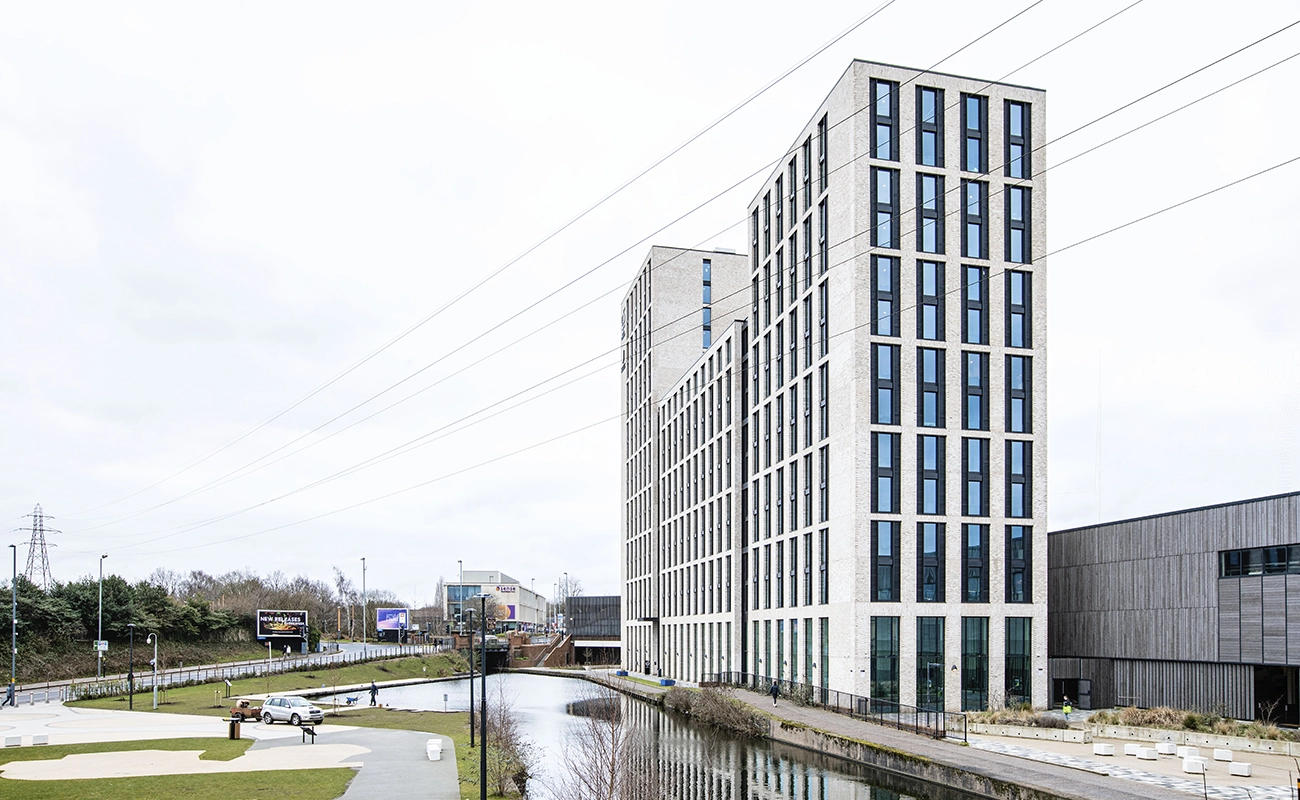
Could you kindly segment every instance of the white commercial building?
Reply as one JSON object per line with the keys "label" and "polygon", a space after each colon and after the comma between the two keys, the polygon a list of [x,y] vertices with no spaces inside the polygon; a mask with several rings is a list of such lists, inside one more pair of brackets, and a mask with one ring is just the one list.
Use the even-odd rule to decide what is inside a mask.
{"label": "white commercial building", "polygon": [[[738,287],[733,256],[712,255],[712,300],[747,295],[744,305],[700,316],[701,260],[710,254],[655,248],[624,302],[625,514],[623,536],[625,666],[694,681],[719,671],[756,675],[929,708],[974,709],[1019,702],[1046,704],[1046,568],[1045,181],[1045,94],[1038,90],[855,60],[811,118],[749,206],[750,248]],[[675,253],[691,253],[691,268],[659,267]]]}
{"label": "white commercial building", "polygon": [[541,595],[536,593],[527,585],[499,571],[465,570],[461,582],[445,584],[445,608],[454,628],[456,622],[466,619],[462,616],[464,610],[473,609],[477,623],[480,601],[474,598],[481,593],[489,594],[496,605],[498,626],[508,629],[519,629],[524,630],[544,627],[547,623],[547,600]]}

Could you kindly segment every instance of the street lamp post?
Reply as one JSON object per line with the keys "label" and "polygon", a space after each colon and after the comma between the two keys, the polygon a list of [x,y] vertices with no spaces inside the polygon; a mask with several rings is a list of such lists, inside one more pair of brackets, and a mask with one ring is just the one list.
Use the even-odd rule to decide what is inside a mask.
{"label": "street lamp post", "polygon": [[97,677],[102,679],[103,653],[102,619],[103,599],[103,560],[107,558],[107,553],[100,556],[99,565],[99,598],[98,621],[98,635],[96,648],[97,658]]}
{"label": "street lamp post", "polygon": [[156,710],[158,706],[158,687],[157,683],[158,659],[157,651],[158,643],[158,638],[156,633],[150,633],[147,638],[146,643],[152,642],[154,650],[154,656],[151,663],[152,667],[153,678],[152,682],[153,686],[153,708]]}
{"label": "street lamp post", "polygon": [[475,742],[474,687],[474,666],[472,608],[464,609],[462,600],[462,619],[468,618],[469,632],[469,679],[470,701],[469,705],[470,721],[470,747],[474,748]]}
{"label": "street lamp post", "polygon": [[133,710],[134,682],[133,642],[135,623],[128,623],[130,637],[129,642],[128,696],[129,710]]}
{"label": "street lamp post", "polygon": [[361,558],[363,573],[363,601],[362,605],[363,633],[363,659],[367,653],[366,647],[367,639],[367,602],[366,579],[366,557]]}
{"label": "street lamp post", "polygon": [[16,564],[16,543],[8,546],[13,549],[13,575],[11,583],[12,606],[11,613],[11,678],[8,685],[4,703],[0,703],[0,708],[5,703],[16,708],[16,657],[17,653],[16,638],[17,605]]}
{"label": "street lamp post", "polygon": [[481,626],[482,633],[481,652],[481,683],[480,744],[480,800],[487,800],[487,725],[486,672],[487,628],[486,605],[487,593],[481,593],[477,596],[481,602],[480,615],[482,619]]}

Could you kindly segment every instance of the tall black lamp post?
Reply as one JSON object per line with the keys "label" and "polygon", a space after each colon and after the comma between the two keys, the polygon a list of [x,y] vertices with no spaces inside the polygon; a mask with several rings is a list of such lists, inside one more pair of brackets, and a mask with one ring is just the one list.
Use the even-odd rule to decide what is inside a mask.
{"label": "tall black lamp post", "polygon": [[487,800],[487,727],[486,714],[487,710],[486,691],[486,656],[487,644],[486,640],[487,630],[486,603],[488,593],[480,593],[478,597],[481,603],[480,615],[482,619],[481,666],[482,682],[481,686],[480,741],[480,800]]}
{"label": "tall black lamp post", "polygon": [[470,700],[469,706],[470,718],[470,732],[471,738],[470,745],[472,749],[475,745],[475,725],[474,710],[475,706],[474,695],[474,666],[472,608],[464,609],[462,601],[462,615],[467,620],[469,627],[469,678]]}
{"label": "tall black lamp post", "polygon": [[16,545],[10,543],[9,547],[13,549],[13,577],[11,583],[12,604],[11,617],[11,678],[8,684],[5,701],[0,704],[0,708],[5,704],[16,707],[16,657],[17,653],[16,642],[17,604],[16,563]]}
{"label": "tall black lamp post", "polygon": [[133,710],[134,682],[133,641],[135,623],[128,623],[130,637],[129,642],[129,654],[128,687],[129,710]]}

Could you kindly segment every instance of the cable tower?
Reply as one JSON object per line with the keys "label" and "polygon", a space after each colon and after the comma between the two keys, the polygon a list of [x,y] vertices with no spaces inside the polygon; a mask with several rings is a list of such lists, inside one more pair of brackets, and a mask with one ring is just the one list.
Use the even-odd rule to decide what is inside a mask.
{"label": "cable tower", "polygon": [[31,533],[27,563],[23,576],[47,592],[53,584],[46,538],[46,533],[60,533],[60,531],[45,528],[45,521],[54,518],[44,515],[40,504],[36,504],[33,514],[27,515],[32,521],[32,526],[15,530]]}

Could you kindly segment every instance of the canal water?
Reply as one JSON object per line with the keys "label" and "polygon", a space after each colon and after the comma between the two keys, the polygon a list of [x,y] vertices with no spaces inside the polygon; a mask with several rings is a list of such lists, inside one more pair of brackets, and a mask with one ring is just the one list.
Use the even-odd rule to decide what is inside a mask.
{"label": "canal water", "polygon": [[[940,786],[881,773],[861,765],[777,743],[742,739],[698,726],[683,718],[631,698],[616,696],[620,708],[669,785],[667,795],[685,800],[899,800],[973,800],[971,795]],[[579,679],[513,673],[488,676],[489,702],[502,695],[517,713],[521,730],[537,749],[537,766],[527,788],[530,800],[565,800],[562,787],[567,774],[566,746],[581,741],[587,722],[582,709],[608,691]],[[381,689],[378,701],[389,707],[440,711],[466,711],[469,707],[469,687],[467,679]],[[368,694],[357,693],[359,703],[368,703]],[[477,705],[480,680],[474,681]]]}

